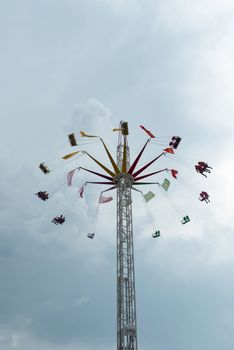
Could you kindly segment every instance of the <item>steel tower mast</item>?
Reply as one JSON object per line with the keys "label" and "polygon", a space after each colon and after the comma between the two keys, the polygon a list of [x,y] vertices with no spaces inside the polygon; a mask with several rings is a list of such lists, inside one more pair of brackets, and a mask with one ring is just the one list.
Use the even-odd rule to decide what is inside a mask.
{"label": "steel tower mast", "polygon": [[[117,193],[117,350],[137,350],[137,333],[136,310],[135,277],[134,264],[133,230],[132,221],[132,208],[131,189],[133,181],[133,177],[127,173],[130,165],[130,158],[129,149],[127,141],[127,131],[125,136],[121,131],[119,134],[119,140],[117,148],[117,166],[121,169],[122,164],[126,164],[127,169],[122,168],[122,172],[116,177]],[[120,122],[120,127],[123,131],[124,122]]]}

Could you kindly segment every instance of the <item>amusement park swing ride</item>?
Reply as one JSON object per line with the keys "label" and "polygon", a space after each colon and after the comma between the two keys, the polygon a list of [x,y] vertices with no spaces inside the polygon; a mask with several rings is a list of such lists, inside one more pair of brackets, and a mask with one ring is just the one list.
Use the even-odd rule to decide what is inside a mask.
{"label": "amusement park swing ride", "polygon": [[[102,179],[98,181],[87,181],[81,186],[77,192],[77,197],[83,198],[85,188],[88,184],[103,185],[108,187],[101,193],[97,204],[108,203],[114,199],[105,193],[116,189],[117,195],[117,298],[117,350],[137,350],[137,331],[136,308],[135,278],[134,259],[133,230],[132,207],[132,190],[140,193],[145,204],[146,204],[156,195],[151,191],[144,194],[140,189],[145,185],[157,185],[162,192],[166,194],[170,186],[170,181],[166,177],[162,183],[145,181],[146,178],[151,178],[156,176],[160,173],[165,173],[191,190],[195,193],[200,201],[207,204],[210,202],[209,195],[205,190],[200,191],[185,183],[180,178],[178,170],[169,168],[162,168],[145,174],[144,171],[161,158],[166,157],[179,163],[184,165],[188,165],[188,158],[176,154],[179,145],[181,141],[181,137],[177,136],[166,137],[157,137],[142,125],[139,127],[147,134],[148,138],[132,164],[130,161],[130,151],[128,143],[128,123],[121,120],[119,127],[112,130],[118,132],[117,156],[115,161],[102,138],[80,131],[80,138],[76,137],[75,133],[68,135],[69,144],[73,147],[78,147],[77,150],[62,157],[60,161],[65,162],[73,161],[81,157],[87,157],[93,161],[98,167],[102,169],[102,173],[82,167],[76,167],[70,170],[66,175],[66,181],[65,186],[72,186],[73,178],[78,171],[84,171]],[[102,144],[110,162],[111,168],[107,167],[85,150],[81,150],[80,147],[85,148],[86,143],[82,140],[86,138],[97,141]],[[161,152],[154,158],[143,166],[138,168],[139,162],[149,144],[155,144],[161,148]],[[205,177],[210,173],[212,168],[205,161],[199,161],[191,166],[196,170],[196,172]],[[55,225],[63,225],[72,210],[69,209],[60,215],[53,218],[52,221]],[[36,193],[36,196],[43,201],[49,200],[54,195],[42,190]],[[48,175],[51,170],[44,161],[38,166],[44,174]],[[190,216],[181,214],[181,223],[184,225],[190,222]],[[152,234],[152,238],[159,238],[161,234],[158,228]],[[95,238],[95,231],[87,233],[87,237],[91,239]]]}

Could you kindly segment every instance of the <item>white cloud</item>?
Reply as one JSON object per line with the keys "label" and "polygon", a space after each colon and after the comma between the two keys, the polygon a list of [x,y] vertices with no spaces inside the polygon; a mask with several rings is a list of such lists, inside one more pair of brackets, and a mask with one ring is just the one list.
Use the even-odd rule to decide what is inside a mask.
{"label": "white cloud", "polygon": [[140,0],[130,0],[126,1],[122,0],[97,0],[97,2],[103,5],[107,5],[108,6],[121,16],[121,17],[126,15],[135,17],[136,16],[140,15],[142,8],[143,5]]}
{"label": "white cloud", "polygon": [[86,102],[81,102],[73,107],[73,114],[72,123],[75,128],[79,127],[89,129],[85,131],[89,134],[95,132],[102,134],[106,129],[107,131],[109,126],[111,132],[111,113],[109,109],[96,99],[91,98]]}
{"label": "white cloud", "polygon": [[1,350],[8,350],[12,349],[21,350],[32,350],[30,349],[39,350],[92,350],[96,349],[101,350],[110,350],[115,348],[101,346],[96,345],[92,346],[86,345],[82,343],[77,342],[77,343],[64,344],[64,345],[60,344],[56,344],[44,341],[34,336],[26,331],[18,329],[0,329],[0,342]]}
{"label": "white cloud", "polygon": [[161,25],[165,25],[169,29],[174,29],[175,31],[179,31],[194,28],[199,30],[203,28],[203,30],[212,25],[221,19],[223,19],[233,13],[234,9],[233,3],[228,0],[223,1],[217,0],[204,0],[206,1],[199,0],[195,2],[191,1],[181,0],[172,0],[165,2],[162,1],[158,3],[151,1],[151,0],[147,2],[148,6],[148,9],[152,10],[155,17]]}
{"label": "white cloud", "polygon": [[[234,49],[232,42],[233,24],[230,25],[221,30],[217,27],[213,32],[211,31],[201,38],[200,44],[191,50],[190,54],[187,58],[190,62],[191,69],[188,73],[188,77],[184,83],[187,89],[184,93],[190,104],[190,110],[188,110],[188,116],[193,119],[203,126],[210,129],[221,128],[220,133],[220,137],[224,136],[233,129],[232,117],[234,112],[234,107],[232,98],[234,90],[232,82],[234,77],[234,66],[233,62],[234,54]],[[205,78],[205,84],[202,83]]]}

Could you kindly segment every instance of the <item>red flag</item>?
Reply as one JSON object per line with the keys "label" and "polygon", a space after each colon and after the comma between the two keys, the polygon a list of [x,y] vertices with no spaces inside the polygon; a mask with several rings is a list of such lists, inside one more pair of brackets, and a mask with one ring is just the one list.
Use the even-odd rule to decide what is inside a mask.
{"label": "red flag", "polygon": [[99,199],[99,203],[106,203],[111,201],[114,199],[111,197],[106,197],[101,195]]}
{"label": "red flag", "polygon": [[168,153],[174,154],[174,150],[171,148],[165,148],[164,151]]}
{"label": "red flag", "polygon": [[177,179],[177,177],[178,171],[174,169],[171,169],[171,174],[173,177]]}
{"label": "red flag", "polygon": [[70,186],[72,185],[72,179],[76,169],[74,169],[68,173],[67,176],[67,185]]}
{"label": "red flag", "polygon": [[139,126],[148,134],[149,137],[150,135],[150,138],[155,138],[155,136],[148,130],[142,125]]}

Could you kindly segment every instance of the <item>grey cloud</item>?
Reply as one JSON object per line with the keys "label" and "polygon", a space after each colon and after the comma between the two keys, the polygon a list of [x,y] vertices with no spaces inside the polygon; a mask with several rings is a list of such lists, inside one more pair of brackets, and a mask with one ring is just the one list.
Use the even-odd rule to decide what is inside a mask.
{"label": "grey cloud", "polygon": [[[150,209],[162,231],[160,240],[152,241],[150,222],[135,198],[134,215],[139,341],[142,350],[194,349],[199,350],[233,350],[233,312],[232,281],[233,261],[232,256],[233,216],[229,192],[220,188],[232,183],[232,152],[226,150],[233,148],[230,123],[233,110],[231,99],[232,55],[231,26],[233,6],[228,0],[221,3],[210,1],[184,4],[179,1],[160,2],[144,1],[56,1],[8,3],[1,4],[1,56],[0,60],[1,84],[1,150],[0,255],[1,285],[0,292],[1,324],[0,343],[2,349],[34,350],[114,349],[116,333],[115,278],[115,204],[101,208],[95,241],[87,240],[86,235],[92,225],[99,189],[87,187],[84,201],[77,201],[73,206],[73,211],[65,226],[56,229],[49,221],[65,206],[71,205],[72,190],[68,193],[61,190],[46,204],[36,200],[35,193],[43,188],[51,190],[63,181],[69,166],[47,177],[39,172],[38,165],[41,161],[58,157],[68,151],[67,133],[82,130],[100,133],[114,154],[117,136],[110,131],[123,119],[129,120],[130,132],[129,140],[132,160],[145,141],[145,136],[137,125],[144,124],[158,135],[182,134],[183,140],[180,151],[195,158],[202,155],[212,158],[212,165],[218,165],[218,169],[207,182],[211,186],[213,202],[209,208],[200,206],[175,185],[172,191],[176,203],[193,216],[190,227],[182,228],[177,218],[164,202],[151,202]],[[109,164],[102,152],[102,148],[90,145],[89,151]],[[81,172],[74,182],[76,189],[88,178]],[[206,186],[206,181],[196,181],[190,171],[181,173],[201,186]],[[150,159],[159,149],[151,147],[143,160]],[[86,164],[82,158],[79,164]]]}

